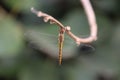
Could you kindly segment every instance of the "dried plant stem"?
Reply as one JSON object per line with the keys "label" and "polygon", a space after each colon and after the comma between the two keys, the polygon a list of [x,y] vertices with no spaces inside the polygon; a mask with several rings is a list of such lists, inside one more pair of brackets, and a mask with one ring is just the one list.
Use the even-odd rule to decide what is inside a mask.
{"label": "dried plant stem", "polygon": [[38,11],[33,8],[31,8],[31,11],[37,15],[39,17],[43,17],[45,22],[51,21],[50,22],[50,24],[56,24],[61,28],[59,29],[64,29],[64,30],[70,37],[74,39],[77,44],[80,45],[80,43],[90,43],[96,40],[97,40],[97,27],[95,15],[93,9],[89,0],[80,0],[82,4],[84,9],[87,16],[90,27],[90,36],[86,38],[80,38],[75,35],[71,32],[71,30],[69,26],[65,27],[65,26],[61,24],[63,23],[61,23],[57,20],[51,16],[47,14],[40,11]]}
{"label": "dried plant stem", "polygon": [[[90,33],[91,31],[90,37],[94,39],[92,40],[96,40],[97,38],[97,25],[94,11],[93,10],[93,9],[89,0],[80,0],[82,4],[84,9],[87,16],[87,18],[89,23],[90,29]],[[90,39],[90,38],[89,37],[89,39]]]}
{"label": "dried plant stem", "polygon": [[74,39],[79,46],[81,42],[82,43],[89,43],[94,41],[97,40],[97,27],[95,15],[93,9],[89,0],[80,0],[82,4],[84,9],[87,16],[88,22],[89,22],[90,30],[90,36],[87,38],[80,38],[76,36],[71,32],[69,31],[70,30],[66,31],[68,35]]}
{"label": "dried plant stem", "polygon": [[47,21],[50,20],[50,24],[57,24],[60,28],[64,28],[65,27],[61,24],[63,23],[61,23],[57,20],[51,16],[47,14],[40,11],[38,11],[33,8],[31,8],[31,11],[37,15],[39,17],[43,17],[45,22],[49,22]]}

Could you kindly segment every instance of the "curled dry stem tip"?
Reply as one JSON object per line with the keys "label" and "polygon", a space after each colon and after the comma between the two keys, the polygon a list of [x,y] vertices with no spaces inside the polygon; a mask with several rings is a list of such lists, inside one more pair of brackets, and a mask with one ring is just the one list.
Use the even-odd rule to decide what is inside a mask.
{"label": "curled dry stem tip", "polygon": [[35,8],[34,10],[34,7],[32,7],[31,10],[32,13],[37,14],[38,14],[38,12]]}

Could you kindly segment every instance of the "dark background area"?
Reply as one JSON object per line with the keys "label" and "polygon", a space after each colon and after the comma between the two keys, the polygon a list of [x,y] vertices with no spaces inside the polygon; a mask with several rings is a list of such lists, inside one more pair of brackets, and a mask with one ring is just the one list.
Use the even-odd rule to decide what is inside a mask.
{"label": "dark background area", "polygon": [[57,41],[58,31],[58,27],[55,25],[51,25],[48,23],[44,23],[42,18],[39,18],[29,10],[33,7],[38,10],[42,11],[53,16],[61,22],[66,26],[71,26],[72,32],[76,35],[82,37],[89,37],[89,27],[87,19],[83,8],[79,0],[0,0],[0,80],[120,80],[120,33],[120,0],[90,0],[95,11],[98,27],[98,40],[90,44],[82,44],[78,47],[76,44],[69,36],[65,35],[65,38],[63,50],[63,61],[61,66],[59,66],[58,61],[58,45]]}

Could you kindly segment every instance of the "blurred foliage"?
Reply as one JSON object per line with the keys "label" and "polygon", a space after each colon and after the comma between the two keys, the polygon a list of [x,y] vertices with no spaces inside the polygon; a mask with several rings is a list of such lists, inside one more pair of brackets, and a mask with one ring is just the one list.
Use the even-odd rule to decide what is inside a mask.
{"label": "blurred foliage", "polygon": [[65,25],[71,26],[72,32],[78,36],[83,37],[89,37],[89,27],[87,19],[83,9],[79,1],[80,0],[0,0],[0,80],[119,80],[120,70],[119,60],[120,52],[119,48],[120,44],[120,34],[119,36],[120,28],[120,10],[119,3],[120,5],[120,0],[91,0],[91,2],[95,11],[97,20],[98,28],[98,40],[90,44],[82,44],[78,47],[76,44],[69,36],[65,35],[65,38],[63,50],[63,62],[61,66],[58,65],[58,45],[57,41],[58,31],[58,27],[55,25],[51,25],[48,23],[44,23],[43,20],[30,12],[30,8],[33,7],[49,14],[61,21]]}

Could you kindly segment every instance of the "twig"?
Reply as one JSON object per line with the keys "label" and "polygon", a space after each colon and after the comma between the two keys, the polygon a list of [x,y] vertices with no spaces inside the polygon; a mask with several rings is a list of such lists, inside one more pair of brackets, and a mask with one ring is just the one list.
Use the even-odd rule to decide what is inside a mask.
{"label": "twig", "polygon": [[89,0],[80,0],[82,4],[84,9],[85,9],[85,12],[87,16],[90,27],[90,36],[86,38],[80,38],[75,35],[71,32],[71,30],[69,26],[65,27],[65,26],[61,24],[63,23],[61,23],[57,20],[51,16],[47,14],[40,11],[38,11],[33,8],[31,8],[31,11],[37,15],[39,17],[43,17],[45,22],[51,21],[50,22],[50,24],[57,24],[60,28],[65,30],[65,31],[70,37],[74,39],[77,44],[80,45],[80,43],[90,43],[96,40],[97,40],[97,26],[94,12],[91,5]]}
{"label": "twig", "polygon": [[76,36],[71,32],[69,31],[71,30],[66,30],[67,34],[76,41],[77,44],[80,45],[80,43],[90,43],[97,40],[97,27],[95,15],[93,9],[89,0],[80,0],[82,4],[88,19],[89,24],[90,28],[90,36],[86,38],[80,38]]}
{"label": "twig", "polygon": [[97,40],[97,25],[94,11],[93,10],[93,9],[89,0],[80,0],[82,4],[84,9],[87,16],[87,18],[89,23],[90,29],[90,33],[91,31],[90,35],[89,40],[90,38],[90,37],[94,40],[92,41]]}
{"label": "twig", "polygon": [[57,24],[60,28],[64,28],[65,27],[61,24],[63,23],[61,23],[57,20],[51,16],[47,14],[40,11],[38,11],[33,8],[31,8],[31,11],[37,15],[39,17],[43,17],[44,18],[44,22],[48,22],[50,19],[50,24]]}

